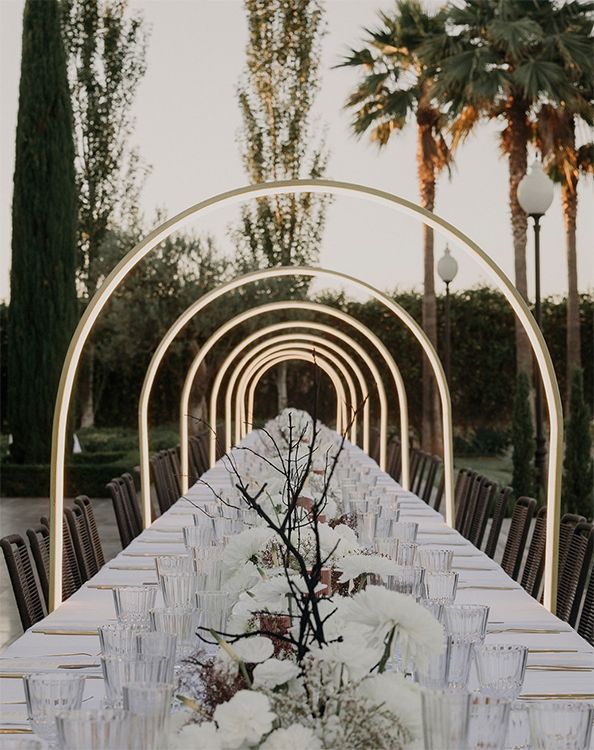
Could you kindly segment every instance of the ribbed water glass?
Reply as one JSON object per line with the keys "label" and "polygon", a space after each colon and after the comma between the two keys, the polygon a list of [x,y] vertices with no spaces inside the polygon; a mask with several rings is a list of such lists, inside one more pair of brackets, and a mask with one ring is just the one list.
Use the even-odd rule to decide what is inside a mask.
{"label": "ribbed water glass", "polygon": [[468,693],[426,689],[421,692],[422,719],[424,743],[425,750],[461,750],[466,747],[470,697]]}
{"label": "ribbed water glass", "polygon": [[378,536],[388,537],[392,537],[392,525],[398,522],[399,518],[399,510],[397,505],[383,505],[381,504],[377,506],[380,510],[377,525],[377,532]]}
{"label": "ribbed water glass", "polygon": [[2,736],[0,740],[0,747],[3,750],[44,750],[47,746],[43,740],[39,738],[23,736],[18,734],[12,735],[8,734]]}
{"label": "ribbed water glass", "polygon": [[528,650],[526,646],[499,644],[482,644],[475,647],[475,659],[480,690],[483,694],[498,697],[514,699],[520,694],[524,680]]}
{"label": "ribbed water glass", "polygon": [[220,517],[220,516],[213,519],[215,534],[215,538],[218,543],[222,543],[224,537],[230,535],[240,533],[243,529],[243,525],[241,521],[227,517]]}
{"label": "ribbed water glass", "polygon": [[194,547],[207,547],[215,544],[214,526],[212,522],[208,525],[187,526],[182,529],[183,533],[184,543],[187,548]]}
{"label": "ribbed water glass", "polygon": [[176,662],[180,661],[198,650],[198,640],[197,631],[199,623],[199,615],[194,605],[190,607],[164,608],[156,608],[150,611],[151,626],[154,631],[159,632],[177,635],[177,643]]}
{"label": "ribbed water glass", "polygon": [[533,750],[589,750],[594,716],[594,707],[591,703],[571,701],[550,701],[546,701],[530,703],[528,709],[532,746]]}
{"label": "ribbed water glass", "polygon": [[434,690],[445,690],[447,687],[447,670],[449,655],[449,642],[445,638],[444,645],[444,649],[440,654],[431,656],[426,665],[421,668],[415,668],[415,679],[422,687]]}
{"label": "ribbed water glass", "polygon": [[193,566],[194,573],[199,562],[205,560],[223,560],[224,548],[222,545],[214,545],[212,546],[198,547],[188,546],[188,553],[192,560]]}
{"label": "ribbed water glass", "polygon": [[231,598],[229,592],[213,591],[200,591],[196,593],[196,603],[199,615],[200,629],[200,635],[208,640],[203,644],[207,650],[212,649],[212,637],[209,633],[210,629],[217,633],[224,633],[226,629],[227,620],[229,616],[231,607]]}
{"label": "ribbed water glass", "polygon": [[448,689],[458,691],[467,689],[473,653],[473,643],[465,639],[454,636],[447,636],[448,646],[448,657],[446,681]]}
{"label": "ribbed water glass", "polygon": [[375,536],[378,516],[377,512],[371,511],[362,513],[358,512],[356,516],[357,520],[357,529],[359,541],[362,546],[368,547],[372,546]]}
{"label": "ribbed water glass", "polygon": [[421,597],[418,599],[418,603],[432,614],[434,618],[440,622],[444,621],[443,620],[443,612],[444,606],[437,601],[425,599]]}
{"label": "ribbed water glass", "polygon": [[439,548],[433,548],[425,546],[420,546],[417,552],[417,564],[424,568],[429,572],[448,572],[452,570],[453,556],[454,554],[452,550]]}
{"label": "ribbed water glass", "polygon": [[405,542],[415,542],[417,537],[418,529],[418,523],[410,521],[399,521],[391,524],[391,532],[390,532],[393,537]]}
{"label": "ribbed water glass", "polygon": [[415,558],[418,545],[414,542],[398,540],[398,547],[396,560],[397,564],[404,566],[413,566],[416,562]]}
{"label": "ribbed water glass", "polygon": [[388,589],[401,593],[411,595],[417,600],[422,596],[425,571],[422,568],[413,566],[401,566],[393,574],[385,577],[385,584]]}
{"label": "ribbed water glass", "polygon": [[190,606],[194,603],[194,596],[199,587],[196,574],[192,572],[190,573],[175,573],[160,575],[159,581],[164,603],[166,607]]}
{"label": "ribbed water glass", "polygon": [[155,557],[155,563],[157,574],[157,576],[174,573],[193,573],[193,560],[190,554],[187,553],[183,555],[167,555]]}
{"label": "ribbed water glass", "polygon": [[473,695],[470,699],[468,733],[468,750],[500,750],[506,746],[505,741],[507,734],[510,717],[511,702],[507,699],[482,695]]}
{"label": "ribbed water glass", "polygon": [[374,541],[374,548],[376,553],[389,558],[395,561],[397,556],[399,540],[389,537],[376,537]]}
{"label": "ribbed water glass", "polygon": [[170,712],[174,688],[173,684],[156,684],[141,682],[127,684],[123,686],[123,708],[131,713],[142,717],[141,726],[140,745],[145,750],[162,750],[166,745],[165,733],[167,728],[167,722]]}
{"label": "ribbed water glass", "polygon": [[154,631],[149,631],[137,635],[137,652],[149,656],[165,657],[167,659],[166,672],[166,678],[168,682],[172,682],[173,680],[177,649],[177,635],[173,634]]}
{"label": "ribbed water glass", "polygon": [[85,679],[84,675],[68,673],[35,673],[23,676],[23,682],[28,718],[34,733],[51,743],[55,742],[56,734],[56,716],[63,710],[80,708],[84,689]]}
{"label": "ribbed water glass", "polygon": [[442,605],[453,604],[456,595],[458,579],[458,572],[449,572],[435,573],[426,571],[424,579],[424,598],[438,603]]}
{"label": "ribbed water glass", "polygon": [[127,624],[144,626],[148,624],[148,611],[155,606],[157,590],[155,586],[124,586],[116,587],[112,590],[116,615],[118,621]]}
{"label": "ribbed water glass", "polygon": [[475,643],[483,643],[486,635],[489,612],[489,607],[485,605],[455,604],[445,605],[443,612],[443,623],[448,634],[454,636],[468,640]]}
{"label": "ribbed water glass", "polygon": [[532,750],[528,712],[528,703],[516,700],[512,702],[507,736],[504,747],[513,748],[513,750]]}
{"label": "ribbed water glass", "polygon": [[213,590],[217,590],[221,588],[223,568],[222,558],[208,558],[195,561],[196,591]]}
{"label": "ribbed water glass", "polygon": [[61,750],[127,750],[141,750],[139,734],[141,719],[126,711],[114,709],[106,710],[78,710],[62,712],[56,719],[58,740]]}
{"label": "ribbed water glass", "polygon": [[162,683],[167,681],[168,659],[163,656],[152,656],[139,653],[128,656],[120,656],[116,655],[100,657],[102,671],[105,682],[105,690],[107,702],[112,708],[121,708],[122,702],[122,685],[132,682],[145,682]]}
{"label": "ribbed water glass", "polygon": [[137,652],[137,636],[142,633],[148,631],[148,627],[129,625],[122,623],[106,624],[98,627],[98,631],[101,653],[105,655],[129,655]]}

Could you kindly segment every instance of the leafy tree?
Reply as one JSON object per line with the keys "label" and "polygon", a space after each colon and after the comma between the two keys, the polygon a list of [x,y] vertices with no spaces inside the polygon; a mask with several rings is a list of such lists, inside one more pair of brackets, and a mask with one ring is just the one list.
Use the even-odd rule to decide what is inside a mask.
{"label": "leafy tree", "polygon": [[[452,156],[444,136],[446,120],[431,94],[433,83],[430,70],[418,55],[418,50],[427,37],[443,32],[443,18],[425,11],[419,0],[398,0],[394,13],[380,13],[380,28],[367,32],[366,47],[352,51],[342,65],[361,68],[363,78],[347,101],[347,106],[356,110],[352,124],[354,132],[359,135],[370,130],[372,139],[381,147],[387,144],[392,134],[399,132],[412,120],[416,122],[418,179],[422,206],[430,210],[434,210],[437,175],[450,164]],[[435,291],[434,237],[432,228],[423,224],[424,284],[422,324],[433,344],[437,346],[437,307]],[[427,360],[423,361],[423,407],[422,440],[425,449],[431,452],[440,452],[441,439],[440,426],[440,415],[432,371]]]}
{"label": "leafy tree", "polygon": [[[129,142],[134,124],[131,109],[139,83],[144,75],[147,35],[143,18],[139,13],[129,13],[127,0],[63,0],[63,33],[68,56],[68,69],[74,120],[76,159],[76,180],[79,199],[78,222],[78,260],[77,279],[82,303],[87,305],[108,270],[103,246],[110,228],[131,225],[136,218],[139,192],[146,172],[135,149],[130,147]],[[87,351],[80,379],[80,389],[82,400],[81,427],[92,426],[94,422],[94,349],[91,344]]]}
{"label": "leafy tree", "polygon": [[[453,131],[456,142],[464,138],[482,116],[502,122],[501,147],[508,159],[509,173],[509,195],[515,263],[515,282],[518,290],[527,300],[526,252],[527,218],[517,200],[517,186],[526,172],[528,143],[531,137],[531,121],[537,108],[545,101],[556,107],[572,101],[572,109],[585,105],[583,94],[576,85],[584,72],[592,71],[591,45],[583,25],[567,21],[570,16],[583,17],[591,13],[591,3],[571,0],[563,5],[544,0],[465,0],[461,3],[450,2],[443,11],[447,32],[427,39],[422,50],[422,58],[433,67],[435,75],[434,93],[448,108],[454,119]],[[516,325],[517,371],[531,372],[531,354],[528,341],[518,321]]]}
{"label": "leafy tree", "polygon": [[591,416],[584,399],[583,386],[583,373],[581,369],[576,369],[573,373],[571,388],[570,407],[566,430],[566,439],[564,463],[563,500],[566,512],[576,513],[592,518],[593,512],[594,486],[594,466],[592,456],[592,440],[590,430],[590,424]]}
{"label": "leafy tree", "polygon": [[[311,109],[319,86],[319,68],[323,22],[323,12],[320,0],[244,0],[248,24],[247,67],[237,90],[243,123],[240,146],[245,169],[252,183],[322,176],[327,162],[327,153],[323,143],[315,139],[312,123]],[[317,261],[324,224],[328,197],[311,194],[290,195],[261,199],[242,208],[240,224],[233,233],[238,249],[237,267],[240,272],[266,267],[311,264]],[[304,296],[309,285],[308,280],[291,278],[273,285],[273,295],[281,299],[290,296]],[[280,366],[277,381],[279,408],[286,406],[286,367]]]}
{"label": "leafy tree", "polygon": [[534,462],[535,444],[531,412],[529,400],[530,396],[530,387],[528,378],[525,372],[520,372],[517,377],[516,389],[513,408],[512,437],[513,452],[512,456],[513,464],[512,486],[515,492],[516,497],[525,496],[532,496],[535,489],[535,481]]}
{"label": "leafy tree", "polygon": [[9,364],[9,424],[13,436],[12,459],[19,463],[48,463],[50,456],[53,410],[62,364],[77,316],[75,280],[76,206],[72,120],[64,51],[60,28],[60,7],[56,0],[41,2],[27,0],[24,6],[21,68],[12,213],[12,252],[10,322],[8,337]]}

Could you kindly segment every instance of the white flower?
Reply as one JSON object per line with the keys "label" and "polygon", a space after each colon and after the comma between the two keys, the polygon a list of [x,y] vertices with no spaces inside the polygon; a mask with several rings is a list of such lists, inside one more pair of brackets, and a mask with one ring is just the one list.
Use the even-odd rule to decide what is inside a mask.
{"label": "white flower", "polygon": [[250,690],[239,690],[228,702],[218,705],[214,713],[214,720],[219,728],[224,747],[233,750],[240,748],[245,744],[249,747],[259,743],[262,737],[271,731],[276,716],[270,709],[270,700],[261,693]]}
{"label": "white flower", "polygon": [[405,662],[411,658],[416,666],[423,668],[432,655],[440,653],[443,649],[443,628],[430,612],[418,604],[409,596],[377,586],[368,586],[366,589],[341,602],[341,616],[347,622],[362,627],[361,635],[367,638],[371,646],[379,646],[384,643],[387,636],[394,630],[393,647],[396,643]]}
{"label": "white flower", "polygon": [[208,750],[223,750],[223,745],[221,736],[213,722],[206,722],[201,724],[188,724],[177,734],[170,735],[168,739],[168,747],[178,750],[195,750],[198,748],[208,748]]}
{"label": "white flower", "polygon": [[235,573],[256,555],[263,550],[266,546],[275,536],[275,532],[269,528],[261,527],[254,527],[246,530],[232,537],[226,546],[223,555],[223,564],[227,575],[231,575]]}
{"label": "white flower", "polygon": [[375,705],[383,704],[389,711],[398,716],[401,722],[413,735],[413,739],[418,740],[422,735],[422,725],[420,687],[415,683],[405,678],[402,674],[395,672],[387,672],[380,674],[374,675],[362,681],[358,693]]}
{"label": "white flower", "polygon": [[267,660],[271,657],[274,652],[274,645],[270,639],[262,636],[254,636],[239,641],[233,644],[232,648],[235,652],[244,662],[252,664],[258,664]]}
{"label": "white flower", "polygon": [[285,729],[278,729],[270,734],[261,746],[261,750],[322,750],[322,744],[311,729],[298,724],[293,724]]}
{"label": "white flower", "polygon": [[256,567],[250,560],[247,563],[227,577],[224,583],[225,590],[231,593],[238,593],[249,589],[260,581],[261,579]]}
{"label": "white flower", "polygon": [[368,675],[373,666],[377,664],[381,656],[381,652],[376,649],[370,648],[360,636],[351,636],[340,642],[336,642],[322,646],[311,646],[310,652],[315,661],[327,664],[335,667],[337,676],[349,680],[359,680]]}
{"label": "white flower", "polygon": [[352,580],[363,574],[374,574],[384,576],[396,574],[400,568],[395,561],[383,556],[376,555],[350,554],[336,561],[335,567],[343,572],[338,582],[344,583]]}
{"label": "white flower", "polygon": [[288,660],[281,660],[272,658],[257,665],[253,671],[253,688],[264,687],[271,689],[284,684],[298,675],[300,671],[296,664]]}

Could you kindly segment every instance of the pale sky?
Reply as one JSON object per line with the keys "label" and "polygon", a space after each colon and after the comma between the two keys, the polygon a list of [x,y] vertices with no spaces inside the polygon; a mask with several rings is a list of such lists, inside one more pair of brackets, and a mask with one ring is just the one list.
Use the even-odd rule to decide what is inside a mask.
{"label": "pale sky", "polygon": [[[142,208],[149,222],[158,206],[172,215],[205,198],[246,183],[235,138],[241,124],[236,98],[236,85],[245,61],[246,23],[241,0],[130,0],[131,7],[141,9],[152,29],[148,53],[148,70],[136,97],[134,142],[153,169],[144,188]],[[327,125],[331,156],[326,176],[380,188],[417,202],[416,135],[413,123],[381,152],[365,138],[357,140],[349,133],[349,114],[341,108],[358,77],[352,70],[332,70],[349,45],[359,46],[363,26],[375,26],[376,10],[392,5],[385,0],[326,0],[328,33],[324,41],[321,88],[316,112]],[[361,200],[338,198],[331,207],[320,259],[321,266],[349,273],[382,289],[422,287],[421,226],[412,219]],[[499,156],[497,134],[500,125],[482,125],[458,154],[451,179],[441,176],[437,192],[436,212],[474,239],[513,279],[513,259],[507,202],[507,163]],[[0,0],[0,138],[2,153],[0,168],[0,299],[9,297],[12,174],[14,166],[14,138],[17,116],[22,0]],[[542,288],[544,294],[566,294],[566,270],[559,190],[542,224]],[[580,290],[594,289],[594,186],[582,180],[578,221],[578,268]],[[224,230],[237,212],[228,208],[191,226],[198,231],[212,231],[225,253],[234,251]],[[487,280],[474,261],[452,245],[461,270],[451,287],[453,291]],[[530,290],[533,286],[531,236],[528,257]],[[443,253],[444,239],[436,237],[436,260]],[[437,277],[437,290],[444,288]]]}

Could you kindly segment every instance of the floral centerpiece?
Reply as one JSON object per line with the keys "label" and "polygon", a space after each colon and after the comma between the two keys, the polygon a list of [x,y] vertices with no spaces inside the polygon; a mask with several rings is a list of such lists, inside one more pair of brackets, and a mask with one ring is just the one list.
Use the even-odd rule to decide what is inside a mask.
{"label": "floral centerpiece", "polygon": [[206,631],[201,636],[218,644],[217,654],[207,657],[200,653],[186,663],[182,684],[183,700],[191,710],[186,723],[172,740],[171,747],[216,750],[272,750],[381,749],[399,750],[416,746],[421,738],[420,699],[417,685],[393,667],[394,663],[422,667],[443,648],[443,630],[438,621],[412,598],[377,585],[366,585],[366,573],[388,576],[395,566],[392,560],[363,550],[345,515],[335,474],[345,460],[345,441],[304,412],[288,409],[253,436],[252,441],[225,458],[234,477],[236,495],[218,498],[230,513],[248,512],[250,526],[229,540],[224,552],[224,587],[237,597],[224,632]]}

